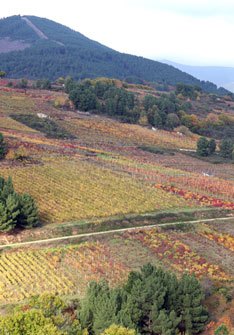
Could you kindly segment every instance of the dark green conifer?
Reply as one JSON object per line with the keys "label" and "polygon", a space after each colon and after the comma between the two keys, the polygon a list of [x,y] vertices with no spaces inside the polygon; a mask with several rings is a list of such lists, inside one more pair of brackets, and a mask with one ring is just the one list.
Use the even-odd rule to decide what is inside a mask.
{"label": "dark green conifer", "polygon": [[18,196],[15,194],[9,194],[6,200],[5,204],[1,203],[0,204],[0,231],[10,231],[16,227],[18,218],[20,213],[20,209],[19,200]]}
{"label": "dark green conifer", "polygon": [[37,226],[39,222],[38,217],[38,209],[34,199],[28,194],[23,194],[20,198],[20,210],[19,223],[18,223],[21,227],[28,228],[32,228]]}
{"label": "dark green conifer", "polygon": [[197,153],[200,157],[201,156],[205,157],[209,155],[209,141],[204,137],[200,137],[198,141],[197,142]]}
{"label": "dark green conifer", "polygon": [[3,159],[5,156],[7,152],[7,148],[6,144],[4,140],[4,138],[1,132],[0,135],[0,159]]}

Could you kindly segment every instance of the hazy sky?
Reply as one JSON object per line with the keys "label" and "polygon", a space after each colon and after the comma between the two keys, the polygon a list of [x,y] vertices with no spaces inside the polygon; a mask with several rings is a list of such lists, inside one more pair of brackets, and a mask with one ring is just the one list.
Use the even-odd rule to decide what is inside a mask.
{"label": "hazy sky", "polygon": [[34,15],[48,18],[68,26],[97,41],[119,51],[156,59],[167,59],[187,64],[234,66],[234,44],[233,40],[234,24],[234,0],[114,0],[59,0],[55,1],[45,0],[8,0],[1,3],[0,16],[5,17],[16,14],[27,15]]}

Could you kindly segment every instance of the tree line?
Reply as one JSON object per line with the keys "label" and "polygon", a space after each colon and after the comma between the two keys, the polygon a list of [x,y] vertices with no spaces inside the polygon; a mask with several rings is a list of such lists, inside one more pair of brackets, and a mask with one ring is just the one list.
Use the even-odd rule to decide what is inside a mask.
{"label": "tree line", "polygon": [[197,279],[193,276],[186,274],[179,279],[173,274],[148,264],[139,271],[134,271],[129,274],[127,282],[118,288],[110,288],[106,281],[98,282],[91,282],[89,286],[85,297],[79,301],[74,300],[69,304],[64,302],[60,297],[46,294],[32,298],[27,303],[27,309],[23,305],[9,315],[0,317],[0,335],[13,332],[17,335],[32,335],[36,334],[59,335],[135,335],[139,334],[158,335],[191,335],[200,333],[204,328],[208,320],[208,313],[203,304],[204,297],[201,286]]}
{"label": "tree line", "polygon": [[224,133],[233,137],[234,131],[234,123],[231,118],[224,115],[212,117],[200,120],[196,115],[189,114],[193,105],[189,101],[185,101],[185,98],[196,99],[201,92],[201,88],[197,86],[193,86],[184,84],[177,84],[174,92],[168,93],[160,93],[159,95],[151,94],[147,94],[143,99],[139,99],[136,93],[131,92],[126,88],[129,84],[122,84],[122,87],[117,86],[115,81],[110,79],[104,79],[76,81],[68,77],[65,81],[65,90],[69,95],[70,99],[76,108],[82,111],[100,113],[114,117],[121,121],[131,123],[141,123],[144,118],[147,120],[147,124],[158,129],[171,130],[180,126],[184,126],[197,134],[211,137],[224,138]]}
{"label": "tree line", "polygon": [[134,94],[121,87],[116,87],[114,80],[100,80],[95,81],[87,80],[81,82],[77,82],[70,78],[68,78],[65,83],[65,90],[69,95],[69,97],[77,109],[83,111],[95,111],[95,113],[100,113],[112,116],[122,121],[131,123],[135,123],[139,120],[140,114],[139,104]]}
{"label": "tree line", "polygon": [[116,87],[115,81],[110,79],[98,80],[88,80],[77,82],[70,78],[65,81],[65,90],[76,108],[82,111],[92,111],[112,116],[122,121],[130,123],[138,123],[141,115],[145,112],[149,124],[157,128],[170,130],[181,124],[179,112],[183,107],[174,93],[168,94],[163,94],[159,97],[155,97],[154,95],[146,95],[142,104],[135,94],[122,87]]}
{"label": "tree line", "polygon": [[[209,140],[205,137],[200,137],[197,142],[197,149],[196,151],[199,156],[205,157],[213,155],[215,152],[217,147],[216,142],[213,138]],[[229,159],[234,159],[234,144],[232,140],[227,138],[225,138],[220,142],[219,149],[219,155],[224,158]]]}

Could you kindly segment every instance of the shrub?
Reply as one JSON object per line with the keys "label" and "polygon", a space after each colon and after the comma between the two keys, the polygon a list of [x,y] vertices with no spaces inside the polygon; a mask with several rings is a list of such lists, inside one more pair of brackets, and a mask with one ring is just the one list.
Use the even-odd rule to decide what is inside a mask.
{"label": "shrub", "polygon": [[170,129],[171,130],[180,125],[180,120],[178,116],[176,115],[178,114],[173,113],[169,113],[166,120],[166,128]]}
{"label": "shrub", "polygon": [[214,335],[229,335],[228,329],[227,329],[226,325],[223,324],[221,325],[215,330]]}
{"label": "shrub", "polygon": [[27,114],[14,114],[10,116],[13,118],[13,119],[41,132],[46,134],[46,136],[50,138],[67,139],[73,139],[74,137],[73,135],[64,129],[60,126],[54,121],[48,118],[41,118],[35,115]]}

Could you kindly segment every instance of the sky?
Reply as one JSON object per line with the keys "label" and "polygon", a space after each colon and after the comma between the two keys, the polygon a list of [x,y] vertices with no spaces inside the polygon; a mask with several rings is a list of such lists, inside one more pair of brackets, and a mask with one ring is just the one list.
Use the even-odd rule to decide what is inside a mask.
{"label": "sky", "polygon": [[58,22],[78,31],[86,36],[118,51],[158,60],[167,60],[190,65],[203,65],[234,66],[234,45],[233,41],[234,23],[234,0],[228,0],[110,0],[60,0],[56,1],[42,0],[9,0],[1,2],[0,17],[5,17],[13,15],[34,15],[47,18]]}

